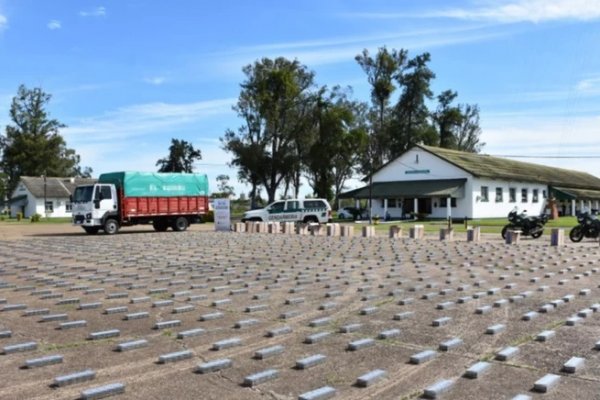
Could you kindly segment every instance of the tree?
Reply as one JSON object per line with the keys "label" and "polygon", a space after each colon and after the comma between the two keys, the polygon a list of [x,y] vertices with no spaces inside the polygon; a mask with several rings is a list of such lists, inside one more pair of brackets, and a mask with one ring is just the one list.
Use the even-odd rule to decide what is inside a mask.
{"label": "tree", "polygon": [[[269,202],[274,201],[277,189],[286,178],[299,176],[301,161],[300,149],[296,144],[311,131],[307,125],[307,117],[311,111],[311,103],[314,99],[310,91],[313,86],[314,74],[296,60],[291,61],[281,57],[273,60],[265,58],[243,68],[246,79],[241,85],[241,90],[235,110],[245,124],[235,132],[229,129],[221,140],[224,150],[231,153],[233,157],[230,165],[238,167],[238,177],[252,185],[251,197],[254,205],[254,198],[259,185],[265,188]],[[299,186],[299,178],[295,184]]]}
{"label": "tree", "polygon": [[433,126],[429,122],[430,113],[425,102],[433,97],[433,93],[430,87],[431,80],[435,78],[435,74],[429,69],[430,53],[423,53],[408,61],[404,73],[398,76],[397,80],[402,89],[399,100],[393,112],[390,137],[391,157],[395,158],[416,144],[421,142],[425,144],[434,145],[438,143],[438,137]]}
{"label": "tree", "polygon": [[20,84],[17,94],[12,100],[9,114],[12,123],[6,126],[5,136],[0,136],[0,168],[7,177],[6,192],[10,196],[17,184],[21,176],[41,176],[41,175],[62,177],[71,176],[81,176],[87,173],[91,174],[91,168],[87,167],[82,172],[79,166],[80,158],[73,149],[68,148],[64,139],[58,131],[66,126],[56,119],[51,119],[46,109],[51,99],[51,95],[38,88],[30,89]]}
{"label": "tree", "polygon": [[479,107],[476,105],[467,105],[461,108],[462,114],[462,122],[458,130],[456,137],[456,149],[458,150],[477,153],[481,151],[485,143],[480,141],[481,130],[479,122],[480,121],[479,112]]}
{"label": "tree", "polygon": [[371,57],[367,49],[363,50],[362,54],[357,55],[355,59],[367,75],[367,79],[371,87],[371,99],[375,109],[373,114],[376,115],[377,122],[371,132],[372,160],[372,165],[370,169],[377,169],[390,159],[389,136],[389,130],[386,118],[389,113],[389,105],[391,96],[396,89],[393,81],[401,75],[407,60],[407,51],[403,49],[399,50],[392,49],[390,52],[385,46],[379,49],[375,57]]}
{"label": "tree", "polygon": [[213,197],[222,198],[228,198],[235,195],[234,188],[229,184],[230,176],[223,174],[221,174],[216,177],[217,183],[218,192],[212,194]]}
{"label": "tree", "polygon": [[202,158],[200,149],[195,149],[192,144],[184,140],[172,139],[171,141],[171,145],[169,148],[169,155],[165,158],[160,159],[156,162],[156,166],[160,166],[158,172],[177,172],[192,173],[194,168],[193,165],[196,160],[201,160]]}
{"label": "tree", "polygon": [[319,100],[316,105],[315,109],[317,124],[315,141],[310,147],[305,162],[309,181],[316,197],[332,200],[338,196],[341,191],[346,180],[352,176],[359,159],[366,149],[368,141],[367,129],[365,120],[360,118],[365,115],[366,105],[348,100],[347,95],[336,86],[328,95],[326,89],[322,89]]}
{"label": "tree", "polygon": [[437,109],[432,115],[433,122],[437,129],[439,137],[439,147],[452,149],[456,148],[457,142],[456,134],[463,121],[463,116],[460,107],[456,106],[451,106],[451,104],[457,96],[457,92],[449,90],[447,90],[438,95],[438,105]]}

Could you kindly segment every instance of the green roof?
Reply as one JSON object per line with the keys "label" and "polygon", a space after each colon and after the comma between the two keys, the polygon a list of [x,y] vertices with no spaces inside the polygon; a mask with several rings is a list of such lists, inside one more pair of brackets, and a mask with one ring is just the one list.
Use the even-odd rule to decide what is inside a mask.
{"label": "green roof", "polygon": [[510,159],[480,154],[459,151],[423,145],[416,146],[440,158],[477,177],[515,181],[533,182],[562,187],[593,190],[600,190],[600,179],[587,173],[526,162],[516,161]]}
{"label": "green roof", "polygon": [[[461,179],[433,180],[406,181],[378,182],[373,182],[372,198],[393,198],[436,197],[453,197],[460,198],[464,197],[464,185],[466,178]],[[364,198],[369,198],[369,186],[366,186],[340,194],[339,198],[353,198],[357,199]]]}

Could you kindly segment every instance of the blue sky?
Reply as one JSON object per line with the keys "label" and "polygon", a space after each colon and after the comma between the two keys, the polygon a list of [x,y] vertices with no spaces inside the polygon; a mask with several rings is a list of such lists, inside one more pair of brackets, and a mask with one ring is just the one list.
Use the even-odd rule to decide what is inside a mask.
{"label": "blue sky", "polygon": [[[353,57],[367,47],[373,54],[379,46],[408,49],[412,55],[428,51],[432,57],[431,67],[437,76],[432,86],[436,94],[446,89],[457,90],[459,103],[478,103],[481,109],[482,140],[487,143],[482,152],[495,155],[600,156],[600,0],[467,0],[431,1],[383,0],[231,1],[180,0],[173,2],[130,0],[70,0],[50,1],[28,0],[0,0],[0,127],[7,125],[10,101],[20,84],[42,88],[53,95],[50,113],[69,126],[61,134],[96,174],[116,170],[155,170],[156,160],[167,155],[171,138],[186,139],[202,150],[203,158],[196,171],[207,173],[214,188],[216,175],[229,173],[238,192],[248,190],[235,181],[236,171],[225,166],[230,157],[220,149],[219,138],[227,128],[235,129],[241,124],[230,107],[235,104],[243,78],[242,67],[262,57],[294,57],[315,72],[318,85],[352,85],[354,99],[369,101],[369,89],[364,75]],[[530,161],[587,171],[600,177],[600,159],[571,159],[543,158]]]}

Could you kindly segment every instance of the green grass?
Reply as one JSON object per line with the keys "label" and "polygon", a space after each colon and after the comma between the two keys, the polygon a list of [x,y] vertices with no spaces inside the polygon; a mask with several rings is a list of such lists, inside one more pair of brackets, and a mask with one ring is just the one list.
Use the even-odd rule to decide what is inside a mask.
{"label": "green grass", "polygon": [[[47,218],[42,217],[39,221],[34,223],[39,224],[62,224],[71,223],[72,220],[71,217]],[[19,221],[15,218],[8,218],[4,219],[0,219],[0,224],[32,224],[29,218],[24,218]]]}

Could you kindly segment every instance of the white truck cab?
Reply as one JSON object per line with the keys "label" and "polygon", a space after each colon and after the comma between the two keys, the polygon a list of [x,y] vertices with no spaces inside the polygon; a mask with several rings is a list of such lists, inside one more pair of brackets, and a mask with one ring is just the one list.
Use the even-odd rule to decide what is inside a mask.
{"label": "white truck cab", "polygon": [[326,199],[287,199],[273,202],[264,208],[245,212],[242,218],[242,222],[251,221],[260,221],[267,222],[271,221],[284,222],[324,223],[331,222],[331,207]]}
{"label": "white truck cab", "polygon": [[96,233],[101,229],[106,229],[105,224],[109,216],[117,217],[118,213],[118,200],[115,185],[102,183],[97,183],[93,185],[78,186],[75,190],[72,196],[72,220],[74,225],[80,226],[88,233]]}

